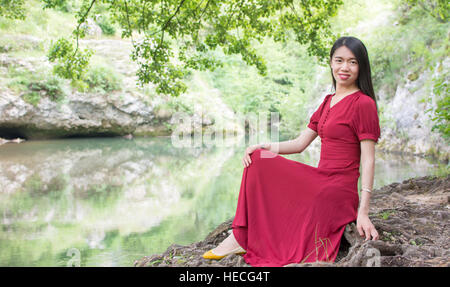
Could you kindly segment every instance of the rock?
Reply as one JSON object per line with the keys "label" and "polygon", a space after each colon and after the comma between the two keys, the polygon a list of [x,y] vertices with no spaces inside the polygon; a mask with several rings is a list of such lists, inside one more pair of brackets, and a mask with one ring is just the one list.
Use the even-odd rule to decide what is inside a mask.
{"label": "rock", "polygon": [[26,140],[19,138],[17,138],[12,140],[9,142],[20,143]]}
{"label": "rock", "polygon": [[7,139],[0,138],[0,145],[7,143],[20,143],[24,141],[25,141],[25,139],[17,138],[11,140]]}
{"label": "rock", "polygon": [[58,138],[78,136],[118,136],[132,134],[138,127],[147,126],[154,126],[153,122],[154,116],[152,107],[128,93],[114,96],[110,95],[89,94],[77,93],[69,95],[63,103],[57,103],[47,98],[42,98],[36,107],[26,102],[20,97],[11,93],[0,93],[0,134],[4,136],[19,136],[28,139],[37,139]]}
{"label": "rock", "polygon": [[86,30],[86,34],[90,36],[100,37],[102,35],[102,31],[99,25],[97,25],[94,19],[88,18],[86,22],[81,24],[81,29],[85,29]]}
{"label": "rock", "polygon": [[[370,218],[380,235],[380,239],[376,241],[366,241],[359,235],[354,222],[347,225],[341,243],[338,255],[335,262],[317,262],[300,264],[296,263],[286,265],[285,267],[322,267],[391,266],[435,266],[450,267],[450,244],[448,240],[450,233],[448,226],[448,219],[450,215],[448,198],[450,190],[450,174],[443,178],[428,176],[408,179],[400,183],[393,183],[373,191],[371,199],[371,209]],[[134,266],[199,266],[248,267],[241,255],[230,255],[220,260],[206,260],[201,257],[203,253],[213,248],[229,235],[233,218],[221,224],[206,236],[205,240],[186,246],[172,245],[163,253],[145,257],[135,262]],[[435,200],[436,197],[442,198],[446,200]]]}
{"label": "rock", "polygon": [[129,140],[133,139],[133,135],[132,134],[128,134],[124,136],[122,136],[122,138],[129,139]]}
{"label": "rock", "polygon": [[[425,111],[435,109],[438,98],[426,83],[440,74],[448,74],[450,66],[450,59],[446,58],[445,60],[436,64],[436,66],[421,73],[411,72],[406,76],[405,83],[397,86],[394,96],[391,92],[385,92],[382,88],[378,93],[379,100],[377,105],[384,108],[380,118],[381,122],[381,137],[377,145],[378,148],[384,151],[400,151],[405,154],[421,156],[429,155],[443,161],[448,162],[450,154],[450,147],[442,135],[432,129],[436,123],[432,120],[434,113]],[[428,96],[430,100],[424,101]]]}

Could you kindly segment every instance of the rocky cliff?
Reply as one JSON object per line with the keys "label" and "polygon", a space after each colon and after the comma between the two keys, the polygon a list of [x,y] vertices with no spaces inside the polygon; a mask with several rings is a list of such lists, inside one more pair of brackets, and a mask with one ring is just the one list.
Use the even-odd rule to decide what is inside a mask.
{"label": "rocky cliff", "polygon": [[[239,132],[242,128],[233,122],[234,114],[228,106],[223,103],[219,91],[208,86],[200,76],[194,74],[189,83],[191,90],[179,100],[161,95],[156,95],[150,86],[137,87],[136,65],[128,56],[132,48],[130,41],[98,39],[80,40],[80,46],[84,48],[89,47],[95,51],[95,67],[109,67],[105,72],[117,75],[120,79],[119,90],[97,92],[93,90],[81,92],[71,87],[68,81],[61,81],[58,88],[65,95],[58,99],[53,99],[45,85],[46,77],[50,78],[52,65],[45,56],[26,56],[17,57],[14,53],[29,51],[31,55],[45,45],[45,41],[32,36],[2,35],[15,45],[0,45],[0,138],[50,139],[54,138],[77,137],[115,136],[131,134],[138,136],[170,135],[175,130],[188,134],[192,132],[194,126],[208,127],[214,124],[213,130],[225,130],[229,132]],[[181,112],[190,117],[186,125],[172,116],[177,112]],[[25,98],[32,92],[36,98],[35,103]]]}
{"label": "rocky cliff", "polygon": [[[446,140],[436,131],[431,131],[434,123],[431,119],[434,115],[425,111],[431,108],[436,108],[436,97],[430,84],[439,73],[448,75],[450,66],[450,60],[448,57],[444,62],[438,63],[433,72],[429,69],[419,75],[411,76],[412,75],[405,76],[405,84],[398,85],[394,95],[390,95],[383,91],[379,91],[378,96],[380,98],[379,105],[381,104],[384,108],[382,117],[385,121],[381,124],[382,128],[382,134],[377,148],[387,151],[395,151],[422,156],[429,155],[444,161],[448,161],[450,153],[450,146]],[[426,96],[431,94],[431,101],[425,101]]]}
{"label": "rocky cliff", "polygon": [[141,100],[128,94],[107,98],[101,95],[76,93],[69,95],[64,103],[57,103],[45,97],[41,99],[38,105],[34,106],[26,102],[22,98],[7,92],[1,92],[0,97],[0,133],[5,137],[20,137],[28,139],[57,138],[79,136],[116,136],[129,134],[135,132],[137,128],[148,126],[157,126],[153,121],[155,117],[152,107],[148,105]]}

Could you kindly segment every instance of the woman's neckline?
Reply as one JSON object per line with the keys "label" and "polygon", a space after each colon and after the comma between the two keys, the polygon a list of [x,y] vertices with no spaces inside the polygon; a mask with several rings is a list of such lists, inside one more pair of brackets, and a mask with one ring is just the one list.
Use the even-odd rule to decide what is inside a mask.
{"label": "woman's neckline", "polygon": [[357,90],[347,95],[340,99],[337,103],[333,104],[333,106],[331,106],[331,101],[333,97],[334,97],[336,93],[335,93],[330,96],[330,100],[328,104],[328,108],[331,110],[333,108],[338,104],[344,100],[346,98],[359,92],[361,91],[359,90]]}

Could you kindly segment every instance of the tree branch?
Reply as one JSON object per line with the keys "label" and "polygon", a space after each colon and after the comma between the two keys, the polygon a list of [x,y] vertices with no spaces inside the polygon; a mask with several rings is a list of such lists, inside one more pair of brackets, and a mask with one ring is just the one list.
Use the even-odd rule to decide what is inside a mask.
{"label": "tree branch", "polygon": [[164,31],[167,27],[168,25],[171,21],[176,15],[179,11],[179,10],[185,1],[186,0],[182,0],[180,4],[178,6],[175,12],[166,22],[162,28],[157,31],[156,31],[149,35],[150,36],[152,36],[160,32],[164,32]]}
{"label": "tree branch", "polygon": [[125,0],[124,3],[125,4],[126,16],[128,28],[130,32],[128,33],[130,33],[131,41],[134,47],[134,42],[132,34],[132,30],[131,25],[129,19],[129,14],[127,2],[129,1]]}
{"label": "tree branch", "polygon": [[185,1],[186,0],[182,0],[178,6],[175,12],[168,20],[162,28],[162,30],[165,30],[166,29],[168,25],[171,21],[176,15],[179,11],[181,7]]}
{"label": "tree branch", "polygon": [[75,34],[77,35],[76,40],[76,48],[74,52],[72,57],[74,57],[76,54],[78,50],[79,46],[79,29],[84,22],[88,15],[91,9],[96,1],[97,0],[92,0],[91,3],[86,12],[81,18],[80,20],[82,20],[78,25],[76,29],[77,33]]}

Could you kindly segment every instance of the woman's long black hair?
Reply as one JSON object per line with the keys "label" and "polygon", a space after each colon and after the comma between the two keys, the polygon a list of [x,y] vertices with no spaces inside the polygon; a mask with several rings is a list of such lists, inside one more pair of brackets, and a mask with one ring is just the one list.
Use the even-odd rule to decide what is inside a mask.
{"label": "woman's long black hair", "polygon": [[[360,90],[374,100],[377,106],[378,111],[378,107],[372,83],[370,66],[368,54],[367,50],[364,44],[358,39],[354,37],[350,36],[340,37],[333,45],[330,52],[330,63],[335,51],[342,46],[346,46],[355,56],[358,62],[359,68],[359,72],[357,81],[357,85]],[[334,90],[336,90],[336,81],[331,70],[332,77]]]}

